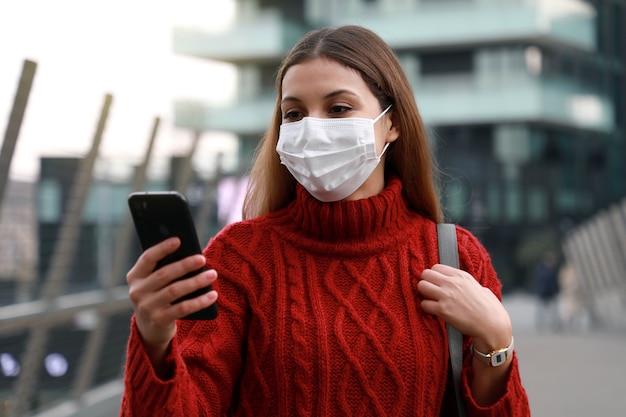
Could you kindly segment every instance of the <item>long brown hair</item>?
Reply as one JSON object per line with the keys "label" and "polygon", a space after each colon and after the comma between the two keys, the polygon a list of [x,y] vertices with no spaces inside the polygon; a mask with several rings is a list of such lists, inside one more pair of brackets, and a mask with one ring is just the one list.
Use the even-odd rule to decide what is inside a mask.
{"label": "long brown hair", "polygon": [[386,173],[392,172],[401,179],[405,196],[411,209],[437,222],[441,222],[443,218],[433,176],[433,162],[426,131],[417,107],[411,86],[393,50],[375,33],[362,27],[349,25],[335,28],[325,28],[314,30],[303,37],[286,56],[278,70],[276,78],[277,99],[271,123],[257,150],[255,160],[250,172],[248,187],[243,207],[243,219],[253,218],[282,208],[295,198],[296,181],[282,164],[275,149],[282,117],[280,105],[282,98],[282,81],[288,69],[292,66],[314,58],[329,58],[360,73],[367,85],[379,101],[382,109],[392,104],[393,120],[400,132],[399,138],[391,144],[386,157]]}

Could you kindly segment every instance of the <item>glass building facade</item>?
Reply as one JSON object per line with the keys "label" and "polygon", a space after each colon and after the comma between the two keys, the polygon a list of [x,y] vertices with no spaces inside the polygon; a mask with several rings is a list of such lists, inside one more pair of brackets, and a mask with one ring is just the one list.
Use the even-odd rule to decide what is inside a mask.
{"label": "glass building facade", "polygon": [[626,196],[625,176],[626,62],[626,3],[622,0],[298,0],[238,0],[236,18],[229,30],[219,34],[181,28],[174,30],[174,48],[177,53],[235,64],[238,77],[236,101],[229,106],[210,106],[204,103],[181,100],[175,103],[176,125],[198,131],[217,130],[233,132],[240,138],[240,164],[246,167],[270,116],[274,101],[273,76],[283,54],[310,28],[358,23],[375,31],[393,47],[410,78],[420,110],[430,132],[433,147],[441,172],[440,188],[447,218],[468,228],[485,244],[507,289],[526,285],[526,273],[531,263],[546,249],[559,250],[561,236],[571,227]]}

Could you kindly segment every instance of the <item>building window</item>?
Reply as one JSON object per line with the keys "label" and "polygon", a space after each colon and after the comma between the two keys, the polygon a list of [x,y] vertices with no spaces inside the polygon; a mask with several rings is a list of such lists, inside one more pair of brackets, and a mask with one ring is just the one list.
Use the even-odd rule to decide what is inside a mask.
{"label": "building window", "polygon": [[269,64],[259,64],[257,67],[259,72],[259,76],[260,90],[262,94],[270,95],[273,94],[275,87],[276,65],[273,63]]}
{"label": "building window", "polygon": [[548,216],[547,199],[545,191],[540,188],[536,187],[528,190],[527,198],[528,208],[528,220],[532,222],[541,222],[546,220]]}
{"label": "building window", "polygon": [[474,68],[473,53],[472,51],[458,51],[454,52],[430,52],[420,54],[421,70],[421,74],[425,76],[430,75],[466,74],[473,72]]}
{"label": "building window", "polygon": [[466,191],[460,180],[456,180],[456,181],[449,183],[446,188],[446,206],[445,208],[448,216],[456,222],[460,221],[465,217],[467,209],[467,200],[468,202]]}
{"label": "building window", "polygon": [[505,216],[507,221],[511,223],[518,223],[521,221],[523,212],[522,201],[522,196],[519,187],[510,183],[507,188],[504,195],[505,197]]}
{"label": "building window", "polygon": [[592,202],[593,198],[587,193],[577,191],[571,188],[560,188],[555,195],[555,202],[558,213],[570,214],[571,213],[583,214],[589,211],[589,208],[593,206]]}
{"label": "building window", "polygon": [[501,195],[500,193],[500,189],[497,183],[492,183],[488,185],[487,190],[486,200],[487,204],[487,214],[489,222],[497,222],[500,220],[501,212],[501,208],[500,199]]}
{"label": "building window", "polygon": [[624,76],[622,75],[614,74],[612,82],[613,86],[612,90],[613,94],[613,101],[615,108],[614,112],[615,116],[615,121],[616,125],[622,127],[626,126],[626,97],[623,95],[626,90],[624,83]]}
{"label": "building window", "polygon": [[39,182],[38,205],[39,222],[51,223],[60,221],[61,213],[61,188],[59,182],[56,180],[48,179],[44,179]]}
{"label": "building window", "polygon": [[613,56],[618,59],[622,58],[626,58],[622,55],[624,54],[623,43],[623,39],[622,37],[624,32],[622,28],[624,23],[623,18],[625,16],[622,10],[622,6],[616,2],[613,6],[613,13],[612,11],[613,19],[612,29],[613,35],[612,39],[613,51]]}

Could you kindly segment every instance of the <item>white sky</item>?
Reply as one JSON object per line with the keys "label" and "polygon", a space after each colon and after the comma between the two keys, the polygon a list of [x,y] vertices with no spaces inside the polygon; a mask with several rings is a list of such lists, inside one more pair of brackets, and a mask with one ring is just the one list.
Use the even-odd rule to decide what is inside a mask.
{"label": "white sky", "polygon": [[[222,31],[234,17],[234,2],[229,0],[18,0],[0,2],[0,141],[3,140],[24,60],[33,60],[38,64],[34,82],[11,167],[11,178],[33,180],[38,176],[38,156],[63,155],[83,155],[89,149],[106,93],[113,94],[113,101],[100,150],[102,156],[139,160],[144,152],[155,116],[161,117],[161,127],[156,146],[157,153],[183,152],[191,142],[191,133],[172,128],[172,106],[173,98],[197,98],[216,103],[229,100],[234,93],[235,76],[231,66],[174,55],[171,43],[173,25],[198,26]],[[201,143],[201,153],[220,145],[231,151],[235,143],[223,134],[206,134]]]}

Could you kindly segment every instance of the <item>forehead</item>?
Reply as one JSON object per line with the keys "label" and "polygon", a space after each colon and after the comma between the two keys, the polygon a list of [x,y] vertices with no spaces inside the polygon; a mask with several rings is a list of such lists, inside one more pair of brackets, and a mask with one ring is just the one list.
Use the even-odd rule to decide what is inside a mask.
{"label": "forehead", "polygon": [[286,72],[282,82],[282,96],[298,96],[306,92],[309,93],[316,91],[320,92],[331,90],[349,88],[361,93],[370,90],[359,72],[336,61],[328,58],[314,58],[291,66]]}

